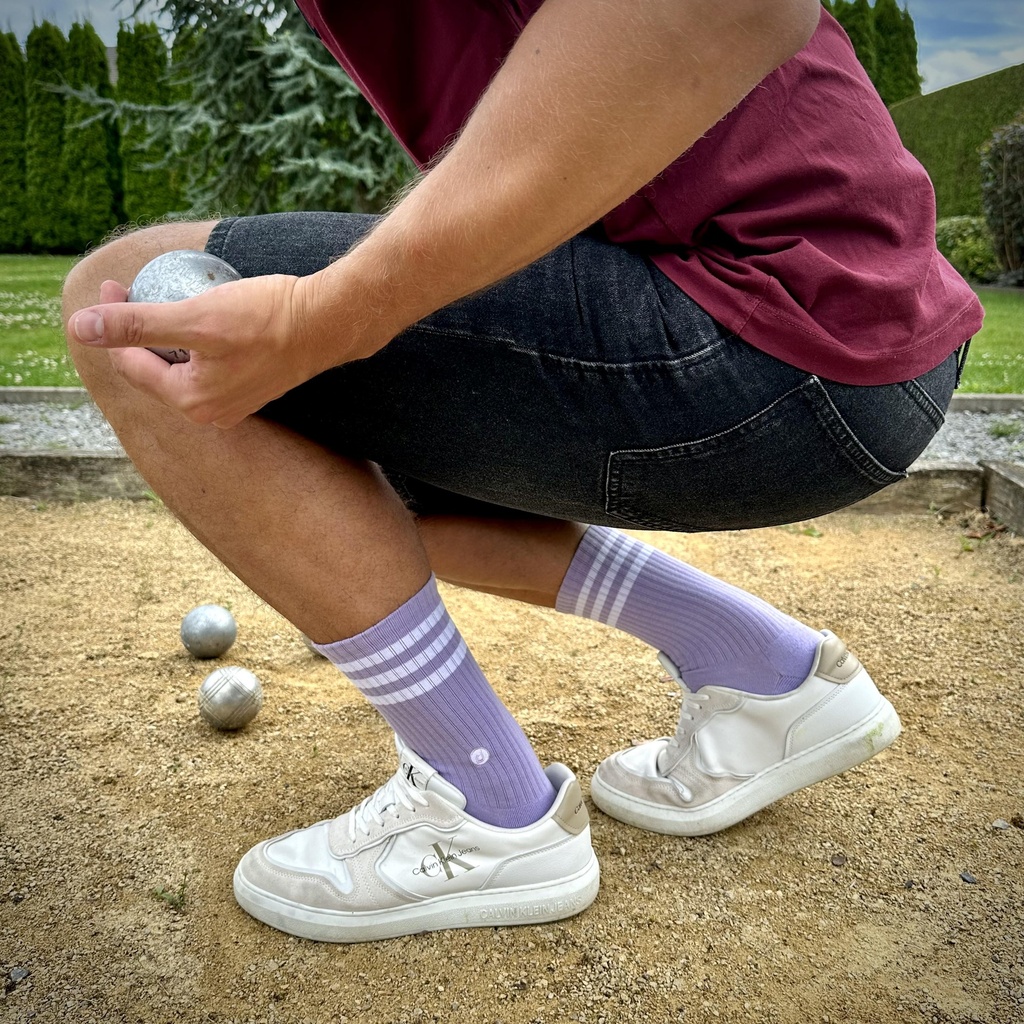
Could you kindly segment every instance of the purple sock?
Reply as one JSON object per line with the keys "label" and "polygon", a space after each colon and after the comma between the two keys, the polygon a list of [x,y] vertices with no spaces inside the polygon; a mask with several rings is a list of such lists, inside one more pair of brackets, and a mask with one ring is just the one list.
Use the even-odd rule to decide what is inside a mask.
{"label": "purple sock", "polygon": [[808,677],[822,635],[758,598],[691,567],[642,542],[613,529],[591,526],[583,537],[559,591],[555,607],[560,611],[586,617],[626,631],[670,656],[691,691],[706,685],[719,685],[759,694],[779,694],[796,688]]}
{"label": "purple sock", "polygon": [[467,797],[466,812],[483,821],[505,828],[523,827],[539,819],[550,808],[556,794],[525,734],[490,686],[443,605],[433,578],[414,596],[378,624],[352,638],[316,647],[360,689],[406,744]]}

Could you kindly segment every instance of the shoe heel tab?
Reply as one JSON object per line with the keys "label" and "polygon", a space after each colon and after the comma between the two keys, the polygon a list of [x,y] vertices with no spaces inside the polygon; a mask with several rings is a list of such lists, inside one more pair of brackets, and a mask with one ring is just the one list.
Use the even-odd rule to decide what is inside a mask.
{"label": "shoe heel tab", "polygon": [[578,780],[574,779],[567,784],[559,795],[558,804],[552,816],[553,820],[557,822],[570,834],[577,835],[583,832],[589,824],[589,815]]}
{"label": "shoe heel tab", "polygon": [[830,634],[823,642],[819,654],[818,665],[814,674],[832,683],[841,684],[849,682],[862,668],[861,662],[838,637]]}

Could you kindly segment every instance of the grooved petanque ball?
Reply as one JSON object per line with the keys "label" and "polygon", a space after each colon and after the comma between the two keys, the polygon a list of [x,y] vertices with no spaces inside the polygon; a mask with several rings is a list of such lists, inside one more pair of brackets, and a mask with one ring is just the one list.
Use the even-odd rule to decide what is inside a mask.
{"label": "grooved petanque ball", "polygon": [[[227,262],[209,253],[193,250],[174,250],[157,256],[142,267],[129,289],[127,298],[129,302],[173,302],[193,297],[224,283],[241,279],[241,275]],[[187,362],[190,357],[188,349],[150,348],[170,363]]]}
{"label": "grooved petanque ball", "polygon": [[198,694],[198,704],[201,717],[209,724],[218,729],[225,730],[240,729],[254,719],[262,707],[263,699],[262,687],[257,677],[247,669],[237,666],[229,666],[215,669],[201,684]]}

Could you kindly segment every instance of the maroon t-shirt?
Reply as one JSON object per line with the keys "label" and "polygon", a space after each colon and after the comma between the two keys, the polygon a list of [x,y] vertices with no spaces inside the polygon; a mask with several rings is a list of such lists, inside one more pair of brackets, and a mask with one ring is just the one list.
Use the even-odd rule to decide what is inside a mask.
{"label": "maroon t-shirt", "polygon": [[[889,114],[860,65],[841,26],[823,10],[816,33],[803,50],[771,74],[730,113],[653,180],[601,220],[611,241],[643,246],[663,272],[723,325],[752,345],[806,371],[848,384],[884,384],[912,378],[934,367],[980,329],[983,313],[975,294],[935,248],[935,195],[924,168],[904,149]],[[455,137],[541,0],[383,0],[370,4],[328,0],[296,0],[309,22],[418,165],[425,166]]]}

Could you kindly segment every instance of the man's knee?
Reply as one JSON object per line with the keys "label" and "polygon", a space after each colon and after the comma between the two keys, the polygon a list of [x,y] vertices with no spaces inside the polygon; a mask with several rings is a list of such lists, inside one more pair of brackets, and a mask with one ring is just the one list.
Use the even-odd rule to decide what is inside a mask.
{"label": "man's knee", "polygon": [[[203,250],[216,221],[166,223],[118,234],[77,262],[66,277],[62,291],[62,315],[66,335],[70,318],[78,310],[100,301],[100,285],[106,280],[114,280],[128,288],[141,268],[152,259],[165,252],[180,249]],[[91,379],[98,365],[106,366],[108,362],[102,350],[91,350],[79,345],[69,344],[69,354],[86,386],[91,387]]]}
{"label": "man's knee", "polygon": [[98,302],[100,285],[106,280],[115,280],[128,288],[140,269],[151,260],[162,253],[178,249],[203,250],[216,221],[167,223],[139,229],[117,235],[79,260],[67,275],[62,292],[63,319],[66,327],[69,318],[76,310]]}

